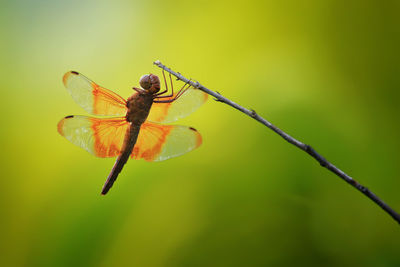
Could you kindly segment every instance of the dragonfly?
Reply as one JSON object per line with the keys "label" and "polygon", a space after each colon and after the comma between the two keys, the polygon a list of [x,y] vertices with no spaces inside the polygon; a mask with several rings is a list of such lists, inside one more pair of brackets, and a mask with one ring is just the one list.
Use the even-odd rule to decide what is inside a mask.
{"label": "dragonfly", "polygon": [[153,74],[147,74],[142,76],[139,81],[140,87],[133,87],[134,93],[126,100],[114,92],[99,85],[83,75],[75,71],[69,71],[63,77],[63,83],[75,101],[79,105],[87,112],[98,117],[75,115],[66,116],[57,125],[58,132],[72,143],[84,149],[95,156],[103,158],[112,157],[117,157],[113,167],[100,193],[105,196],[113,185],[129,158],[148,161],[161,161],[182,155],[199,147],[202,143],[202,138],[200,134],[195,128],[186,126],[165,124],[173,122],[190,114],[199,108],[207,100],[208,95],[202,91],[193,87],[189,83],[185,83],[178,91],[174,92],[172,78],[169,74],[170,89],[168,87],[167,80],[163,70],[163,78],[165,87],[162,91],[159,77]]}

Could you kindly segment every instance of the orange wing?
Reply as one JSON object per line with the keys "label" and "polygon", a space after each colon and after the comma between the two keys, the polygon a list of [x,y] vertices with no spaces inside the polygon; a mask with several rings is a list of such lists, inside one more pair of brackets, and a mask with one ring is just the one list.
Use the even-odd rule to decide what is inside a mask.
{"label": "orange wing", "polygon": [[98,118],[83,116],[67,116],[58,123],[58,132],[68,140],[74,144],[86,150],[97,157],[117,157],[121,152],[126,132],[129,128],[130,124],[123,118]]}
{"label": "orange wing", "polygon": [[89,79],[83,75],[79,73],[74,71],[70,71],[65,74],[63,78],[63,82],[65,86],[70,93],[74,100],[83,108],[88,112],[92,114],[101,115],[125,115],[127,111],[126,104],[126,100],[117,94],[111,91],[100,86]]}
{"label": "orange wing", "polygon": [[164,125],[156,123],[152,123],[147,121],[142,124],[136,144],[131,155],[132,158],[137,159],[143,159],[147,161],[161,161],[184,154],[200,146],[202,142],[201,136],[197,131],[197,130],[191,127],[175,125]]}
{"label": "orange wing", "polygon": [[[123,117],[119,118],[98,118],[83,116],[67,116],[58,123],[58,132],[68,140],[74,144],[86,150],[97,157],[116,157],[120,155],[124,140],[130,125]],[[202,142],[201,135],[193,128],[185,126],[173,125],[165,125],[148,122],[144,122],[141,127],[138,138],[133,150],[131,157],[135,159],[143,159],[147,161],[161,161],[184,154],[200,146]]]}
{"label": "orange wing", "polygon": [[[173,122],[181,118],[185,117],[189,115],[200,107],[208,99],[208,95],[202,91],[198,89],[194,88],[190,88],[180,97],[176,101],[169,103],[153,103],[151,110],[147,119],[150,121],[168,123]],[[176,94],[169,98],[165,98],[162,100],[166,100],[174,97]]]}

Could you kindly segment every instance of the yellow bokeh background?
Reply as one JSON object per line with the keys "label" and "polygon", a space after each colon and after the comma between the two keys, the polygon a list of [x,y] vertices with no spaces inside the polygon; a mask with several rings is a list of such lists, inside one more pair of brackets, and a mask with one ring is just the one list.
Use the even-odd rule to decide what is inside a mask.
{"label": "yellow bokeh background", "polygon": [[162,74],[151,62],[158,60],[186,76],[257,112],[293,136],[311,145],[329,160],[375,192],[396,210],[400,211],[399,119],[400,5],[398,1],[359,0],[345,1],[121,1],[16,1],[3,2],[0,9],[1,103],[1,165],[0,224],[2,231],[0,242],[0,266],[399,266],[400,233],[398,224],[367,198],[321,167],[303,152],[289,145],[265,127],[224,104],[210,100],[200,109],[178,123],[195,127],[203,135],[203,144],[197,151],[160,163],[129,161],[108,196],[100,196],[100,190],[115,160],[96,158],[62,138],[56,131],[57,122],[66,115],[86,115],[63,87],[61,78],[66,71],[75,70],[124,97],[130,96],[142,75],[148,73]]}

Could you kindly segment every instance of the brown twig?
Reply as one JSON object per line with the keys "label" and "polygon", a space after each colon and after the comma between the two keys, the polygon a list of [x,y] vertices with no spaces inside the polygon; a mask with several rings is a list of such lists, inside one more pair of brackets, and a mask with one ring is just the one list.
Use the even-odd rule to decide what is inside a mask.
{"label": "brown twig", "polygon": [[242,112],[266,126],[279,135],[288,142],[309,154],[313,158],[318,161],[321,166],[326,168],[344,180],[378,205],[400,224],[400,215],[366,187],[362,185],[331,163],[318,153],[309,145],[303,143],[289,135],[265,119],[260,116],[253,110],[249,110],[222,96],[219,92],[215,92],[205,87],[198,82],[195,82],[186,78],[182,75],[170,69],[157,60],[154,64],[175,76],[177,79],[189,84],[198,89],[214,97],[216,101],[222,102]]}

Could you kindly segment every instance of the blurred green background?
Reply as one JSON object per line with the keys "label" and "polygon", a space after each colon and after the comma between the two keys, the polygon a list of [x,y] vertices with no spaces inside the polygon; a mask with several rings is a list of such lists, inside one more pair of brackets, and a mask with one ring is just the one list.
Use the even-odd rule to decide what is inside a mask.
{"label": "blurred green background", "polygon": [[400,79],[400,1],[394,1],[233,1],[11,1],[3,2],[0,9],[1,50],[1,166],[2,172],[0,202],[0,266],[400,266],[400,226],[371,201],[320,166],[304,153],[288,144],[265,127],[223,104],[210,100],[199,110],[178,123],[195,127],[203,134],[203,144],[199,149],[181,157],[158,163],[130,161],[107,197],[100,196],[100,190],[115,160],[96,158],[62,138],[56,131],[57,122],[66,115],[86,113],[73,100],[62,85],[61,78],[66,71],[75,70],[125,97],[131,95],[141,75],[151,72],[159,75],[161,70],[151,64],[158,59],[170,67],[260,114],[295,137],[312,145],[328,159],[375,192],[396,210],[400,211],[399,119]]}

